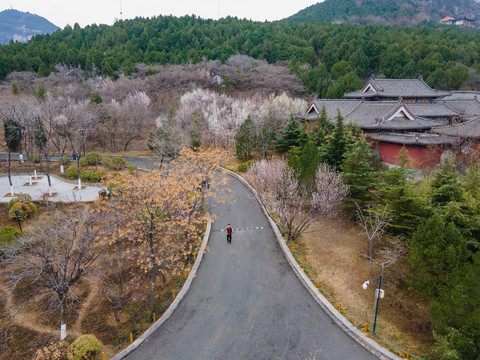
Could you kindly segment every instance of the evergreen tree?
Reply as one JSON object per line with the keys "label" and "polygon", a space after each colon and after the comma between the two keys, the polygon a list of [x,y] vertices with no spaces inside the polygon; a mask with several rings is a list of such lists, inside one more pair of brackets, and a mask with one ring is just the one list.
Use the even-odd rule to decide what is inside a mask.
{"label": "evergreen tree", "polygon": [[190,146],[192,150],[196,151],[200,148],[201,144],[202,119],[200,113],[196,110],[192,113],[192,117],[190,133]]}
{"label": "evergreen tree", "polygon": [[251,152],[255,149],[257,142],[256,130],[250,115],[249,115],[239,128],[236,135],[236,154],[237,158],[245,160],[249,159],[251,155]]}
{"label": "evergreen tree", "polygon": [[314,128],[312,137],[314,142],[317,147],[323,146],[326,142],[327,136],[332,133],[333,127],[328,118],[326,107],[322,105],[322,108],[318,117]]}
{"label": "evergreen tree", "polygon": [[262,158],[266,158],[268,154],[272,147],[273,140],[275,139],[275,134],[273,117],[272,119],[271,117],[265,121],[262,127],[257,135],[257,150],[262,154]]}
{"label": "evergreen tree", "polygon": [[97,91],[93,97],[91,98],[90,103],[95,104],[100,104],[104,101],[103,100],[98,91]]}
{"label": "evergreen tree", "polygon": [[286,151],[290,150],[294,146],[299,146],[299,139],[302,133],[305,132],[304,128],[300,125],[298,121],[291,116],[289,120],[283,127],[280,133],[276,143],[276,147]]}
{"label": "evergreen tree", "polygon": [[14,82],[13,81],[11,86],[12,88],[12,93],[13,95],[17,95],[19,94],[19,90],[18,85]]}
{"label": "evergreen tree", "polygon": [[346,151],[347,147],[347,142],[344,125],[343,123],[344,119],[343,115],[338,111],[335,127],[332,135],[329,140],[328,144],[322,147],[323,152],[322,156],[324,161],[336,169],[341,169],[344,159],[344,155]]}
{"label": "evergreen tree", "polygon": [[38,119],[37,119],[34,124],[34,141],[37,148],[40,152],[43,151],[44,148],[48,141],[47,135],[43,123]]}
{"label": "evergreen tree", "polygon": [[372,165],[374,156],[370,149],[370,145],[363,135],[349,150],[346,154],[342,168],[341,176],[345,184],[349,186],[349,193],[347,203],[348,206],[354,208],[356,203],[362,206],[372,201],[374,197],[372,190],[376,189],[378,184],[378,179],[377,174]]}
{"label": "evergreen tree", "polygon": [[8,151],[11,152],[15,152],[19,150],[21,143],[22,136],[21,131],[21,125],[14,120],[6,119],[4,122],[4,135]]}
{"label": "evergreen tree", "polygon": [[437,211],[433,216],[426,220],[415,232],[412,237],[410,252],[407,259],[412,269],[412,272],[407,279],[409,286],[415,290],[425,293],[428,297],[437,298],[448,286],[448,277],[455,273],[469,257],[465,239],[453,222],[446,223],[445,216]]}
{"label": "evergreen tree", "polygon": [[38,90],[35,95],[38,101],[41,102],[45,100],[47,94],[46,90],[44,86],[40,86]]}
{"label": "evergreen tree", "polygon": [[316,174],[318,167],[321,163],[321,159],[319,150],[312,140],[309,137],[303,147],[294,147],[290,150],[289,157],[289,165],[294,169],[296,173],[298,178],[303,184],[310,185],[314,183]]}
{"label": "evergreen tree", "polygon": [[480,358],[480,306],[480,251],[473,256],[473,263],[467,263],[456,275],[450,277],[449,286],[445,291],[440,298],[435,300],[431,306],[431,316],[434,330],[436,334],[437,347],[441,346],[440,350],[442,355],[448,353],[456,355],[456,359],[469,360],[476,360]]}
{"label": "evergreen tree", "polygon": [[399,167],[392,167],[383,173],[384,179],[381,190],[381,196],[391,215],[392,220],[389,225],[388,229],[392,233],[406,238],[410,238],[412,234],[426,215],[427,211],[427,194],[423,194],[412,180],[413,171],[407,167],[412,160],[409,158],[407,150],[403,147],[400,152],[400,160]]}
{"label": "evergreen tree", "polygon": [[49,71],[47,66],[43,61],[40,65],[37,73],[39,77],[44,77],[48,76],[50,72]]}
{"label": "evergreen tree", "polygon": [[460,184],[458,180],[458,173],[453,163],[448,159],[441,164],[441,169],[435,172],[433,176],[433,180],[431,184],[432,198],[432,205],[444,206],[451,202],[461,202],[462,194]]}

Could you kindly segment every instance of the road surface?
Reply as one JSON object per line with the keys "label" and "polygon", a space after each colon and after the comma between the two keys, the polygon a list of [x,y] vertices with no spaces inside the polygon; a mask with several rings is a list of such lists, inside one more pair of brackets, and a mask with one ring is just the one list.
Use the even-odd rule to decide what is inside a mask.
{"label": "road surface", "polygon": [[[234,203],[219,204],[211,209],[217,217],[213,224],[209,244],[210,251],[206,253],[189,291],[172,316],[141,345],[127,356],[127,360],[168,360],[193,360],[302,359],[362,360],[377,358],[340,329],[323,310],[299,280],[283,255],[266,218],[254,197],[240,181],[231,177],[229,186],[233,193]],[[227,243],[224,229],[229,222],[234,229],[232,245]]]}

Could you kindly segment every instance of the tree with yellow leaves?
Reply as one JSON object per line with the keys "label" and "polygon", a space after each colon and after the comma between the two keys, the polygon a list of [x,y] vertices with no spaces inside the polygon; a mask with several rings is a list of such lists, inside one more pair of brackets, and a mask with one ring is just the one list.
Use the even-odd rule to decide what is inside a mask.
{"label": "tree with yellow leaves", "polygon": [[217,188],[226,178],[214,173],[216,165],[220,162],[222,156],[220,151],[212,151],[201,153],[196,153],[190,150],[185,150],[167,167],[149,172],[139,172],[135,175],[127,172],[111,177],[107,180],[111,195],[109,200],[99,202],[99,210],[109,221],[109,226],[104,227],[104,235],[108,237],[111,244],[122,243],[126,245],[126,256],[134,260],[147,275],[149,280],[149,308],[152,313],[155,307],[155,292],[158,274],[164,279],[168,275],[182,270],[179,265],[192,253],[194,241],[200,237],[202,224],[206,221],[208,214],[205,207],[205,199],[215,194],[209,187]]}

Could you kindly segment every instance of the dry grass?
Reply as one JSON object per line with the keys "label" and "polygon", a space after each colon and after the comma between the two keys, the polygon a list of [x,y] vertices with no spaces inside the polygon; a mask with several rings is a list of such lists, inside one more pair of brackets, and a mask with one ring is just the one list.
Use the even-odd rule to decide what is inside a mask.
{"label": "dry grass", "polygon": [[[318,222],[315,226],[315,231],[303,235],[296,247],[301,258],[306,260],[311,271],[337,301],[346,310],[362,323],[368,323],[370,328],[373,327],[375,297],[374,299],[375,288],[379,283],[372,283],[365,292],[362,287],[364,281],[373,279],[379,276],[381,269],[380,264],[373,264],[372,273],[369,272],[369,260],[363,256],[367,253],[368,242],[362,228],[351,222],[348,217],[339,217]],[[385,298],[380,300],[376,332],[403,349],[411,349],[412,354],[424,357],[430,355],[433,343],[431,324],[429,318],[429,304],[417,294],[409,292],[403,280],[409,269],[406,261],[403,257],[391,267],[385,270],[382,287],[385,291]]]}

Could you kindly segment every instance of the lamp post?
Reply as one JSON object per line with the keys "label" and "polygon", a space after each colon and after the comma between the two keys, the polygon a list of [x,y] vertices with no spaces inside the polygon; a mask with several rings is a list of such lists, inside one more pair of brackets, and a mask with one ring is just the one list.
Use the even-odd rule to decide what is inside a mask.
{"label": "lamp post", "polygon": [[379,303],[379,299],[384,297],[384,292],[381,288],[382,280],[385,267],[385,263],[382,263],[382,269],[381,274],[378,278],[364,282],[362,286],[364,290],[366,290],[368,286],[369,283],[377,281],[379,282],[378,288],[375,293],[376,300],[375,309],[375,313],[373,329],[373,332],[375,335],[376,331],[376,326],[377,318]]}
{"label": "lamp post", "polygon": [[22,216],[20,215],[18,210],[14,210],[15,216],[18,222],[19,227],[20,231],[24,232],[23,231],[21,225],[20,219]]}

